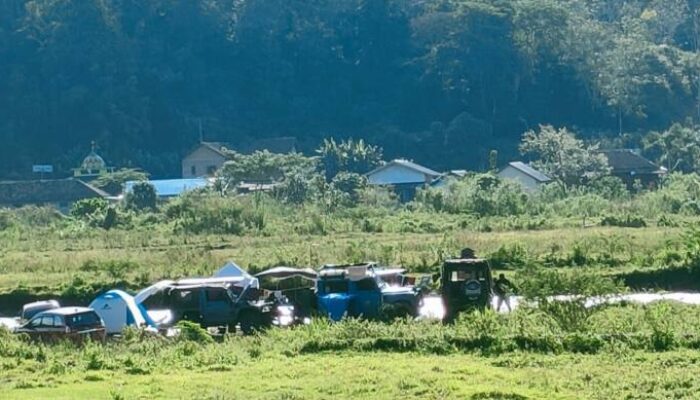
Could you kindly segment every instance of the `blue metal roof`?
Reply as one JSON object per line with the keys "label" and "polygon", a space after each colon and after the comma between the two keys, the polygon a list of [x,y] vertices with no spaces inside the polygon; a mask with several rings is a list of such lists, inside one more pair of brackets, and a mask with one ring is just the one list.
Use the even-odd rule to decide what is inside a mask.
{"label": "blue metal roof", "polygon": [[[153,180],[145,181],[154,186],[156,193],[158,197],[173,197],[178,196],[188,191],[206,187],[209,183],[206,178],[194,178],[190,179],[181,179],[159,180]],[[134,185],[137,181],[128,181],[125,185],[125,192],[131,192]]]}

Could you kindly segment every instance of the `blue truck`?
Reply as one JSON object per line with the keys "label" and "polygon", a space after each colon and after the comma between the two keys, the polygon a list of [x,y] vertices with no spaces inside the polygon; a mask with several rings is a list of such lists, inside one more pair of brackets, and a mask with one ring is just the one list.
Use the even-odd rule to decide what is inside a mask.
{"label": "blue truck", "polygon": [[327,316],[332,320],[338,321],[345,317],[360,317],[370,319],[376,319],[400,317],[414,317],[418,315],[421,299],[421,292],[416,286],[392,286],[382,279],[382,273],[376,265],[371,263],[367,264],[341,266],[329,265],[325,266],[320,270],[316,284],[317,307],[321,314]]}

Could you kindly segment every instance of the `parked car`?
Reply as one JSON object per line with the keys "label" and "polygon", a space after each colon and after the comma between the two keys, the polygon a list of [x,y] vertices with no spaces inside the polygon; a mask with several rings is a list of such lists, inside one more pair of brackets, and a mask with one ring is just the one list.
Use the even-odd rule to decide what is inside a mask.
{"label": "parked car", "polygon": [[64,340],[81,341],[88,339],[103,341],[106,336],[105,326],[98,314],[93,309],[82,307],[62,307],[41,312],[33,316],[28,322],[14,330],[15,333],[21,333],[26,334],[32,339],[44,341],[57,341]]}
{"label": "parked car", "polygon": [[337,321],[346,316],[373,319],[385,317],[417,316],[421,299],[420,291],[415,286],[392,286],[383,281],[380,276],[375,270],[376,265],[372,263],[365,264],[344,266],[326,265],[320,271],[316,286],[317,301],[319,311],[333,320]]}
{"label": "parked car", "polygon": [[142,300],[144,305],[149,311],[153,310],[164,309],[170,310],[172,317],[168,323],[174,324],[181,320],[185,320],[195,322],[206,328],[213,327],[224,327],[233,332],[238,327],[246,334],[272,325],[274,302],[262,299],[260,290],[253,286],[248,279],[237,277],[187,279],[169,283],[160,288],[157,292],[149,294],[148,298]]}
{"label": "parked car", "polygon": [[491,306],[493,283],[493,279],[490,265],[485,259],[451,259],[444,262],[441,273],[441,289],[442,297],[445,308],[445,321],[453,321],[460,312],[475,309],[483,310]]}

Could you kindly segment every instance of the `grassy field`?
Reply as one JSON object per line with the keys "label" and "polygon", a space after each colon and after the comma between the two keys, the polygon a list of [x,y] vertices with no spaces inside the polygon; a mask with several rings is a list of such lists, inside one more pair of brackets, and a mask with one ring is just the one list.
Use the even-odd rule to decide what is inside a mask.
{"label": "grassy field", "polygon": [[136,284],[143,284],[164,278],[210,274],[230,258],[252,271],[275,265],[318,266],[324,263],[356,262],[374,260],[389,264],[400,264],[414,271],[427,272],[434,271],[444,257],[457,254],[462,247],[471,247],[482,255],[491,255],[501,249],[508,258],[515,252],[533,259],[566,258],[576,251],[591,259],[603,254],[614,254],[614,265],[608,271],[619,272],[628,269],[649,267],[649,260],[665,246],[667,241],[679,236],[682,230],[678,228],[607,228],[598,227],[527,231],[493,232],[458,231],[440,234],[352,233],[324,236],[280,235],[276,236],[184,235],[145,231],[96,231],[77,237],[59,232],[38,232],[18,237],[0,237],[0,294],[22,287],[31,292],[56,293],[77,278],[91,282],[127,281]]}
{"label": "grassy field", "polygon": [[480,357],[468,355],[431,356],[415,354],[359,354],[331,353],[293,358],[277,357],[244,362],[234,365],[195,369],[175,368],[147,375],[130,374],[119,372],[73,372],[57,378],[28,373],[19,381],[9,383],[6,375],[1,382],[4,399],[159,399],[186,398],[215,399],[450,399],[509,400],[532,399],[694,399],[700,389],[700,379],[695,372],[700,359],[697,352],[677,351],[660,354],[636,353],[603,356],[510,354],[496,357]]}
{"label": "grassy field", "polygon": [[[523,310],[508,316],[482,315],[461,322],[454,327],[417,323],[367,325],[355,322],[290,331],[274,331],[253,338],[231,337],[218,344],[184,340],[170,342],[132,338],[123,342],[77,347],[62,345],[35,345],[0,332],[0,397],[11,399],[55,398],[118,399],[164,398],[249,399],[403,398],[408,399],[637,399],[696,398],[700,383],[695,371],[700,360],[699,312],[693,307],[660,305],[647,307],[623,306],[574,315],[565,310],[546,312]],[[91,230],[80,234],[42,229],[0,236],[0,296],[15,293],[49,296],[62,295],[79,286],[96,284],[86,289],[88,297],[103,284],[135,288],[163,278],[210,274],[230,258],[253,271],[276,265],[318,266],[324,263],[371,260],[402,265],[415,272],[435,272],[441,260],[469,246],[512,274],[523,260],[558,270],[584,269],[603,275],[662,268],[673,242],[687,232],[682,228],[569,227],[560,229],[483,232],[456,230],[443,233],[336,233],[328,235],[180,235],[160,230]],[[581,324],[569,324],[572,314]]]}

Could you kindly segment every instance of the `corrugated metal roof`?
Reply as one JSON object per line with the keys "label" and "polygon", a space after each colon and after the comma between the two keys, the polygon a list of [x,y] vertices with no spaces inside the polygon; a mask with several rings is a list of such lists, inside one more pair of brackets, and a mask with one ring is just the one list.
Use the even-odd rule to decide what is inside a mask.
{"label": "corrugated metal roof", "polygon": [[[192,178],[190,179],[181,179],[159,180],[151,180],[147,182],[154,186],[156,193],[158,197],[171,197],[178,196],[188,191],[203,188],[209,185],[209,181],[205,178]],[[128,181],[125,185],[125,192],[127,193],[132,191],[134,184],[139,181]]]}
{"label": "corrugated metal roof", "polygon": [[71,179],[49,180],[15,181],[8,181],[0,182],[0,204],[13,205],[39,204],[50,203],[70,203],[87,198],[107,198],[109,195],[105,192],[77,179],[69,178]]}
{"label": "corrugated metal roof", "polygon": [[519,161],[511,162],[510,161],[509,165],[525,174],[542,183],[551,181],[551,178],[550,178],[541,172],[524,163]]}
{"label": "corrugated metal roof", "polygon": [[657,165],[630,149],[614,149],[612,150],[602,150],[599,152],[603,154],[608,158],[608,163],[611,168],[613,173],[628,173],[633,172],[638,173],[645,173],[658,174],[663,172]]}
{"label": "corrugated metal roof", "polygon": [[388,163],[375,169],[366,174],[371,175],[395,165],[397,165],[405,167],[429,176],[437,177],[441,175],[441,174],[433,170],[410,161],[403,159],[395,159]]}

